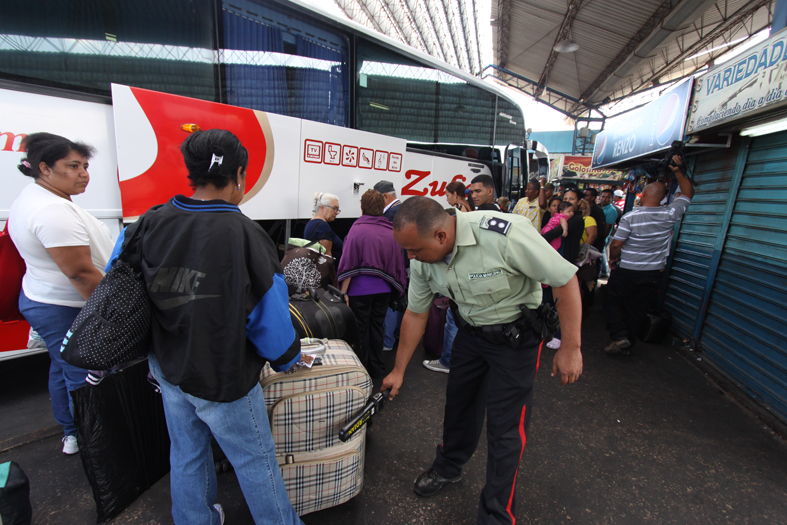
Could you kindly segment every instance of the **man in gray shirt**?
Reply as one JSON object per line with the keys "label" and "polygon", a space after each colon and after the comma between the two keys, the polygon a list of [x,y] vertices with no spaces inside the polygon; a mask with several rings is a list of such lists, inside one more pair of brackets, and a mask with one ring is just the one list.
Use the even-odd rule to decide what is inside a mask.
{"label": "man in gray shirt", "polygon": [[[662,206],[667,190],[662,182],[649,183],[643,190],[640,200],[641,206],[621,217],[618,229],[610,245],[609,265],[612,270],[605,294],[604,306],[607,328],[612,341],[604,350],[609,354],[628,354],[648,310],[654,300],[668,256],[672,231],[675,224],[685,214],[695,189],[682,170],[680,156],[673,156],[675,164],[670,166],[678,181],[682,195],[674,200],[671,204]],[[627,302],[626,316],[623,320],[623,312]]]}

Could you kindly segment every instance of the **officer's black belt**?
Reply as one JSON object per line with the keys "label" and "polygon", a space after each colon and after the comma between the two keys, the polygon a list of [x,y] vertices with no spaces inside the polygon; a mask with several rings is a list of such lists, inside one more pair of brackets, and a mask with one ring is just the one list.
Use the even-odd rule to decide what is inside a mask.
{"label": "officer's black belt", "polygon": [[476,326],[469,324],[459,313],[456,303],[451,299],[450,305],[454,319],[458,327],[470,335],[483,338],[491,344],[507,345],[514,349],[518,346],[522,334],[527,330],[533,330],[537,339],[543,339],[550,338],[560,328],[553,308],[543,305],[535,312],[522,305],[520,309],[523,315],[511,322],[503,324]]}
{"label": "officer's black belt", "polygon": [[516,348],[519,344],[521,335],[526,328],[526,320],[521,317],[509,323],[501,324],[478,326],[474,326],[470,324],[459,314],[458,309],[453,301],[451,301],[451,306],[454,319],[458,327],[467,333],[472,336],[481,337],[491,344],[510,346],[512,348]]}

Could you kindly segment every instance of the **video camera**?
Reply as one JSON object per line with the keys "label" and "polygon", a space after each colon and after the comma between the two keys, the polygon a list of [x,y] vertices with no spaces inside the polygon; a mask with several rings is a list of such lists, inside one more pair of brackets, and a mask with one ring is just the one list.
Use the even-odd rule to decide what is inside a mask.
{"label": "video camera", "polygon": [[674,141],[670,149],[665,153],[665,157],[658,163],[659,168],[663,175],[671,176],[672,174],[671,166],[678,166],[678,164],[674,161],[673,156],[679,156],[681,161],[682,171],[687,174],[688,170],[687,163],[684,153],[683,141]]}
{"label": "video camera", "polygon": [[672,179],[673,173],[671,167],[678,166],[673,157],[677,155],[681,161],[681,169],[693,185],[697,186],[689,170],[685,154],[684,145],[683,141],[674,141],[669,149],[664,153],[664,157],[659,161],[643,168],[646,174],[652,181],[664,181],[664,179]]}

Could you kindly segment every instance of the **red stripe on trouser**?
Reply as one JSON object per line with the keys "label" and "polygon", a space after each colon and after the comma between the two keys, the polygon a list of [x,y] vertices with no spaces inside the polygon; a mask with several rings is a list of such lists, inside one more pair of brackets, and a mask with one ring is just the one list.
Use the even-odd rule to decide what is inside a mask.
{"label": "red stripe on trouser", "polygon": [[540,357],[543,345],[545,341],[545,340],[542,339],[541,343],[539,344],[537,357],[536,368],[536,376],[538,371],[540,362]]}
{"label": "red stripe on trouser", "polygon": [[[523,454],[526,442],[526,436],[524,426],[526,409],[526,405],[523,406],[519,424],[519,432],[522,445],[519,460],[516,466],[515,474],[511,492],[508,504],[506,510],[511,519],[512,525],[516,524],[516,517],[510,512],[514,497],[519,463],[521,463],[521,459]],[[540,346],[539,348],[539,356],[540,354]]]}

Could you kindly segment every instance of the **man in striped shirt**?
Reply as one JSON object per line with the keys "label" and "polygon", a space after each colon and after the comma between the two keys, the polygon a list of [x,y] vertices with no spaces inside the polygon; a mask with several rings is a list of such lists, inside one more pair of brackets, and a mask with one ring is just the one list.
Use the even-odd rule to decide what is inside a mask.
{"label": "man in striped shirt", "polygon": [[[641,206],[621,217],[618,229],[610,245],[609,265],[612,271],[606,290],[604,305],[607,327],[612,341],[604,350],[609,354],[628,353],[648,310],[656,296],[657,289],[667,260],[673,228],[686,211],[694,194],[693,186],[681,169],[681,158],[675,155],[670,166],[678,181],[682,195],[674,200],[671,204],[662,206],[667,190],[662,182],[654,182],[645,187],[640,198]],[[623,316],[624,307],[626,313],[625,320]]]}

